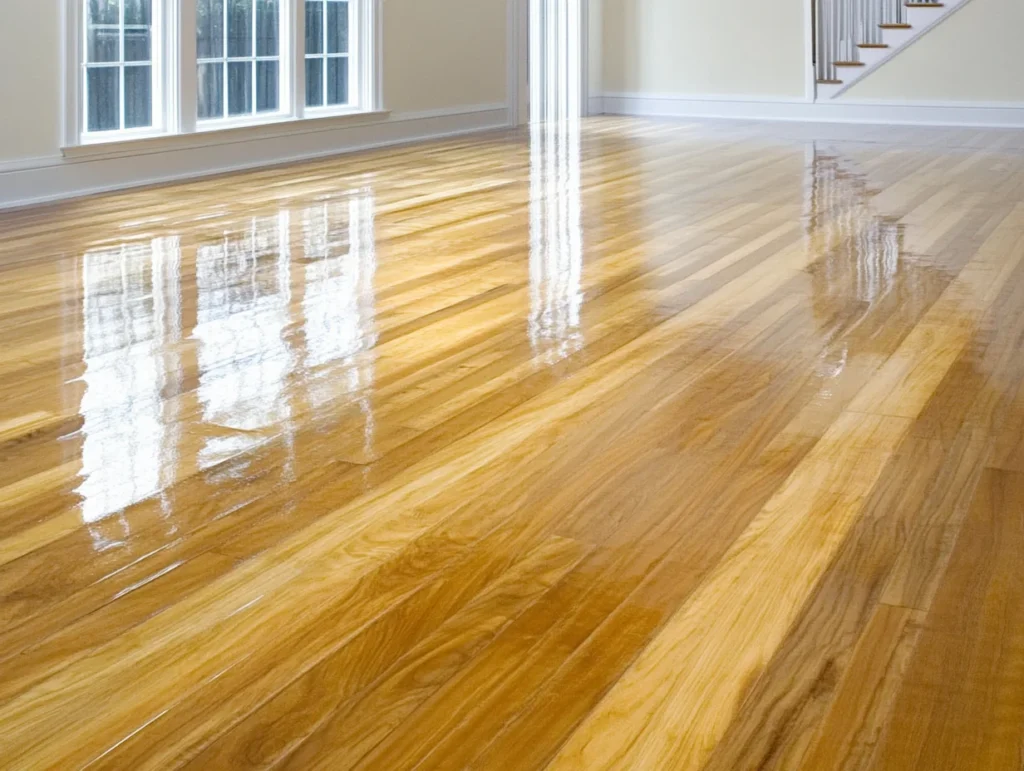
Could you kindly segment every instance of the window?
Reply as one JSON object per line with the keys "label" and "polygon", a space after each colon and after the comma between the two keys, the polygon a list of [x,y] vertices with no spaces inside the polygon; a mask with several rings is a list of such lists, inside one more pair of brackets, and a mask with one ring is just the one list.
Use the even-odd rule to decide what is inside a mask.
{"label": "window", "polygon": [[313,108],[327,106],[348,105],[351,91],[350,78],[354,71],[349,65],[349,30],[354,27],[351,17],[353,4],[346,0],[305,0],[305,84],[306,106]]}
{"label": "window", "polygon": [[153,0],[85,0],[83,89],[85,96],[85,130],[90,133],[148,128],[154,126],[154,51]]}
{"label": "window", "polygon": [[203,120],[265,112],[276,112],[279,108],[280,75],[279,0],[197,0],[198,119]]}
{"label": "window", "polygon": [[149,136],[224,129],[246,124],[374,110],[378,105],[377,8],[383,0],[64,0],[66,37],[64,146]]}

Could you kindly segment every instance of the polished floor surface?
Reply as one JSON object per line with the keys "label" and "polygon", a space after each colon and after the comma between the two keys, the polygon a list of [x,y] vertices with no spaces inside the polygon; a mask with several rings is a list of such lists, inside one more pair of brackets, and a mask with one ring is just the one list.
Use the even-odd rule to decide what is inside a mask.
{"label": "polished floor surface", "polygon": [[15,769],[684,769],[817,771],[835,769],[1021,769],[1024,735],[1024,132],[692,123],[599,118],[571,127],[461,138],[0,214],[0,767]]}

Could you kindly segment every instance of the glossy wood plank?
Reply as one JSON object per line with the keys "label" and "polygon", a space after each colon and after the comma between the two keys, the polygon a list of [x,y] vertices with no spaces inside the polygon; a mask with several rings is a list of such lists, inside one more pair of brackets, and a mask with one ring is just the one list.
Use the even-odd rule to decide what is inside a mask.
{"label": "glossy wood plank", "polygon": [[908,769],[1016,767],[1022,743],[1018,644],[1024,622],[1013,609],[1024,421],[1024,132],[719,124],[595,118],[573,126],[502,132],[85,199],[0,215],[0,768],[437,768]]}
{"label": "glossy wood plank", "polygon": [[[916,643],[900,665],[904,671],[885,699],[876,699],[870,708],[855,712],[839,712],[825,727],[819,745],[837,760],[836,768],[889,768],[914,767],[942,769],[1011,768],[1019,764],[1021,743],[1024,739],[1024,690],[1021,682],[1022,630],[1019,619],[1021,582],[1017,568],[1022,539],[1024,480],[1016,473],[988,469],[981,478],[973,504],[930,612],[925,618],[915,617]],[[841,741],[838,732],[850,733],[858,728],[866,738],[859,743]],[[864,732],[864,722],[875,722],[874,731]]]}

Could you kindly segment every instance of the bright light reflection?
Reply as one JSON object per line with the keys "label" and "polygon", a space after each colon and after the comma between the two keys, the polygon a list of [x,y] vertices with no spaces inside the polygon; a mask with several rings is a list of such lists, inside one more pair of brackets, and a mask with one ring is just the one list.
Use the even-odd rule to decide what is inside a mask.
{"label": "bright light reflection", "polygon": [[285,396],[286,378],[294,367],[293,354],[286,339],[291,299],[288,212],[273,216],[253,219],[247,231],[225,235],[220,243],[201,246],[197,250],[196,279],[198,295],[197,324],[193,334],[198,343],[200,378],[198,393],[205,423],[231,432],[208,437],[199,455],[199,468],[205,468],[267,439],[260,430],[288,420],[291,406]]}
{"label": "bright light reflection", "polygon": [[530,0],[531,203],[531,234],[530,267],[531,305],[529,333],[533,348],[542,361],[551,364],[581,348],[580,315],[583,303],[582,284],[582,244],[580,150],[581,74],[580,50],[581,16],[579,0]]}
{"label": "bright light reflection", "polygon": [[582,238],[580,160],[580,138],[576,123],[534,124],[531,129],[531,205],[530,290],[531,304],[529,334],[534,351],[547,363],[552,364],[580,349],[584,342],[579,323],[583,303],[582,282]]}
{"label": "bright light reflection", "polygon": [[76,492],[82,496],[82,518],[87,523],[96,522],[160,491],[167,483],[163,476],[172,466],[164,456],[170,451],[163,411],[162,391],[167,383],[168,363],[162,354],[180,340],[180,251],[177,239],[169,238],[87,252],[82,259],[84,391],[79,410],[83,418],[82,481]]}
{"label": "bright light reflection", "polygon": [[306,282],[303,306],[307,369],[321,368],[324,372],[311,374],[307,382],[310,407],[319,407],[344,394],[358,396],[358,407],[361,414],[364,450],[370,455],[374,442],[374,417],[371,397],[374,378],[374,359],[372,349],[378,337],[375,321],[375,277],[377,268],[374,227],[374,197],[368,192],[363,192],[347,200],[326,202],[305,210],[303,214]]}
{"label": "bright light reflection", "polygon": [[814,248],[825,254],[824,267],[826,284],[846,292],[852,287],[857,299],[872,304],[892,290],[900,271],[902,248],[902,232],[896,220],[880,216],[871,205],[871,196],[863,176],[843,167],[840,154],[833,152],[823,152],[812,145],[812,160],[808,170],[807,201],[807,221]]}
{"label": "bright light reflection", "polygon": [[[374,320],[374,280],[376,269],[372,196],[362,195],[346,201],[327,202],[305,210],[303,214],[305,255],[308,262],[305,269],[306,286],[303,301],[306,341],[305,366],[312,368],[334,361],[351,359],[355,354],[372,346],[376,339]],[[361,384],[353,382],[353,389]]]}

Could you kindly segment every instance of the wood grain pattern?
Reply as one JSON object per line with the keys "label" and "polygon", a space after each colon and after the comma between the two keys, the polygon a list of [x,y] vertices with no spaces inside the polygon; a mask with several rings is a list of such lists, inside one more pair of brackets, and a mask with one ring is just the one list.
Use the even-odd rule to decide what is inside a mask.
{"label": "wood grain pattern", "polygon": [[591,118],[579,126],[496,133],[73,201],[0,216],[0,768],[589,769],[1018,769],[1024,748],[1024,624],[1019,567],[1024,534],[1024,133],[1014,131],[710,124]]}

